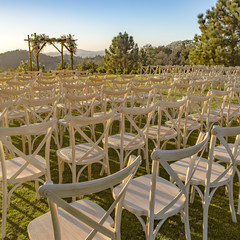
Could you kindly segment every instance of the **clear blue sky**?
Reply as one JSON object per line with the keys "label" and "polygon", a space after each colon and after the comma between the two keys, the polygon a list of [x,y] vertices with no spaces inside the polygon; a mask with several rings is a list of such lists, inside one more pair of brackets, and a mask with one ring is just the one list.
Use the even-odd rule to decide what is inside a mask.
{"label": "clear blue sky", "polygon": [[[103,50],[109,47],[114,36],[117,36],[119,32],[126,32],[133,37],[135,42],[141,47],[149,43],[154,46],[165,45],[174,41],[181,40],[192,39],[196,33],[200,33],[197,21],[197,14],[204,13],[208,9],[215,5],[217,0],[123,0],[119,1],[111,0],[69,0],[65,1],[59,0],[43,0],[39,1],[31,0],[0,0],[0,53],[11,50],[20,49],[27,49],[27,42],[24,41],[28,34],[36,33],[39,34],[45,33],[51,37],[59,37],[64,34],[73,34],[77,40],[78,48],[89,50]],[[53,47],[49,47],[44,51],[55,51]]]}

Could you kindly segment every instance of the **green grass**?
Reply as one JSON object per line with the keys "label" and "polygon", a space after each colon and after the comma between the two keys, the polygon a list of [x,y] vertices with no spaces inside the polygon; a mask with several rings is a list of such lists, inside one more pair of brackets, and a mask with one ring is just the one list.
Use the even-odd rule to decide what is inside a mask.
{"label": "green grass", "polygon": [[[33,182],[28,182],[19,187],[13,194],[11,199],[11,203],[8,208],[7,221],[7,235],[6,239],[28,239],[27,228],[28,223],[37,217],[43,214],[49,210],[47,202],[44,198],[37,199]],[[228,240],[240,239],[240,217],[238,214],[237,217],[238,223],[232,223],[228,202],[228,198],[225,194],[225,190],[222,186],[216,192],[211,203],[209,211],[209,220],[208,233],[209,239]],[[122,240],[130,240],[145,239],[144,233],[140,224],[136,217],[124,209],[122,219]],[[184,225],[181,221],[180,213],[175,216],[168,219],[164,224],[157,235],[157,239],[185,239]],[[202,207],[200,197],[196,194],[195,200],[193,204],[190,204],[190,223],[192,239],[202,239]],[[86,196],[96,202],[103,207],[108,208],[113,200],[110,189],[100,193]],[[53,182],[58,184],[58,167],[56,153],[56,147],[54,141],[51,142],[51,173]],[[111,172],[113,173],[119,170],[119,162],[116,153],[110,149],[109,152],[109,156]],[[66,164],[63,178],[65,183],[71,182],[71,172]],[[235,175],[234,186],[234,192],[235,208],[237,208],[237,202],[239,185],[238,185],[236,176]],[[93,165],[92,176],[93,179],[99,178],[100,165]],[[144,160],[137,173],[137,177],[146,173],[145,168],[145,164]],[[87,181],[87,171],[84,171],[79,181]],[[67,133],[64,136],[64,146],[68,146],[69,137]],[[196,139],[196,133],[190,137],[190,145],[192,145]],[[171,141],[166,148],[175,148],[175,143]],[[149,157],[154,147],[152,143],[149,143]],[[161,176],[167,177],[167,175],[161,168],[160,171]],[[0,196],[0,205],[1,203],[2,196]],[[116,128],[113,129],[115,132]]]}

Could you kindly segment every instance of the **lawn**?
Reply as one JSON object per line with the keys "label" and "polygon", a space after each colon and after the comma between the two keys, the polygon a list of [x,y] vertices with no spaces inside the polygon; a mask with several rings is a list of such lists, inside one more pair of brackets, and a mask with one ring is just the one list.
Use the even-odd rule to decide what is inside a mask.
{"label": "lawn", "polygon": [[[7,235],[6,239],[28,239],[27,226],[30,221],[48,211],[48,205],[46,199],[43,198],[37,199],[33,182],[28,182],[19,187],[13,194],[11,199],[11,203],[8,208],[7,223]],[[228,202],[228,198],[225,194],[225,190],[222,186],[216,192],[211,203],[209,211],[209,234],[209,239],[228,240],[240,239],[240,216],[237,214],[238,223],[232,223]],[[122,240],[130,240],[145,239],[143,230],[139,222],[135,216],[124,210],[122,218]],[[185,239],[184,229],[184,225],[181,221],[180,213],[175,216],[168,219],[164,224],[157,235],[157,239]],[[202,209],[200,197],[196,194],[195,200],[193,204],[190,204],[190,223],[192,239],[202,239]],[[88,196],[86,197],[95,201],[103,207],[108,207],[113,200],[110,189],[106,191]],[[51,146],[51,176],[54,183],[58,183],[58,167],[56,153],[56,146],[53,140]],[[116,153],[113,150],[109,149],[109,156],[111,172],[113,173],[119,170],[119,164]],[[239,186],[235,175],[234,186],[235,209],[237,207],[238,190]],[[65,169],[63,177],[65,183],[71,182],[71,174],[67,165]],[[98,165],[93,165],[92,176],[93,179],[99,178],[100,166]],[[137,173],[137,177],[146,173],[144,160]],[[68,146],[69,137],[67,133],[64,134],[64,146]],[[79,181],[87,181],[87,171],[85,171]],[[193,145],[196,138],[196,134],[193,134],[190,139],[189,144]],[[167,148],[175,148],[175,142],[170,142],[167,146]],[[149,157],[153,148],[153,144],[149,142]],[[168,175],[160,168],[160,175],[166,177]]]}

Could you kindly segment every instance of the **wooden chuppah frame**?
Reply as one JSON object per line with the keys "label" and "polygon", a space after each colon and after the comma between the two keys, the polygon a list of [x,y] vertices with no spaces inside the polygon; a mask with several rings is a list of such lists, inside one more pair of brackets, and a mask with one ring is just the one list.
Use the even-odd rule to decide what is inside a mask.
{"label": "wooden chuppah frame", "polygon": [[[73,39],[72,35],[70,34],[66,36],[65,35],[60,37],[61,38],[50,38],[46,35],[44,34],[38,35],[36,33],[32,34],[32,39],[28,34],[28,38],[23,41],[28,41],[29,55],[29,70],[32,71],[32,55],[30,54],[34,53],[36,61],[37,69],[39,72],[39,54],[41,51],[46,45],[46,44],[50,44],[54,46],[61,55],[61,68],[64,69],[64,64],[63,51],[64,47],[67,49],[70,54],[71,69],[73,70],[73,54],[76,52],[77,48],[76,39]],[[61,44],[61,49],[60,49],[54,44],[59,43]]]}

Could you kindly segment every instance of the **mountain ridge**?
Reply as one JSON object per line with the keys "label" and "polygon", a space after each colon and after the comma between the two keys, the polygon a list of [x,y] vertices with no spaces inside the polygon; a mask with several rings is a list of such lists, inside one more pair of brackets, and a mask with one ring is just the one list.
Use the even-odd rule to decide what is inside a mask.
{"label": "mountain ridge", "polygon": [[[0,53],[0,70],[5,71],[6,71],[11,68],[12,69],[16,69],[19,65],[21,61],[28,61],[29,59],[29,52],[26,50],[15,50],[11,51],[8,51],[4,53]],[[58,55],[53,56],[49,55],[46,53],[41,53],[39,54],[40,64],[44,65],[46,70],[50,69],[54,69],[57,67],[61,60],[61,58],[60,54]],[[89,51],[81,49],[78,49],[75,55],[74,56],[74,63],[82,62],[84,59],[88,57],[93,58],[100,55],[100,56],[104,56],[99,54],[105,52],[103,51]],[[64,52],[64,60],[65,62],[69,62],[69,56],[68,52]],[[34,62],[34,57],[32,53],[32,58]]]}

